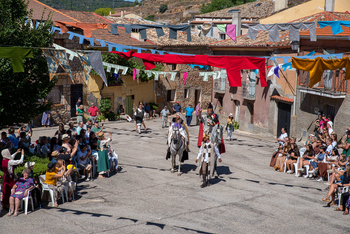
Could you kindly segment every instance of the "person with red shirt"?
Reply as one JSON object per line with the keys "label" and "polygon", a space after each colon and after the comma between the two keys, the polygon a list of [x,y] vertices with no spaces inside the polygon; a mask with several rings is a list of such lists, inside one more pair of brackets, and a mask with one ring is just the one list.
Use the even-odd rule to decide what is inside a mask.
{"label": "person with red shirt", "polygon": [[91,121],[94,123],[97,119],[98,114],[99,110],[95,105],[94,107],[94,103],[91,103],[91,105],[88,110],[90,117]]}

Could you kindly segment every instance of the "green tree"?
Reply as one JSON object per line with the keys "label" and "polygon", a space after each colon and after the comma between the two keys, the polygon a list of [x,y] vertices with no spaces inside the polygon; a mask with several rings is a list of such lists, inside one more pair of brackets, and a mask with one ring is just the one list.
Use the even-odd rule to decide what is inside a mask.
{"label": "green tree", "polygon": [[203,4],[201,8],[201,13],[207,13],[220,10],[231,7],[233,6],[233,2],[230,0],[212,0],[212,2],[208,4]]}
{"label": "green tree", "polygon": [[95,13],[102,16],[107,16],[111,14],[109,13],[114,14],[115,12],[113,9],[109,8],[100,8],[94,11],[94,13]]}
{"label": "green tree", "polygon": [[159,8],[160,13],[164,13],[167,9],[168,11],[168,6],[165,4],[161,4]]}
{"label": "green tree", "polygon": [[56,78],[50,82],[46,60],[42,55],[41,47],[47,47],[53,42],[53,34],[49,31],[52,23],[50,14],[49,19],[36,29],[32,29],[28,21],[31,17],[31,11],[27,12],[27,5],[24,0],[0,0],[0,45],[7,46],[33,47],[33,58],[29,59],[22,59],[24,69],[24,73],[13,73],[12,66],[10,59],[0,57],[0,128],[17,123],[29,121],[39,114],[50,109],[50,103],[41,102],[54,86]]}
{"label": "green tree", "polygon": [[135,6],[139,5],[139,1],[137,0],[135,0],[133,4]]}

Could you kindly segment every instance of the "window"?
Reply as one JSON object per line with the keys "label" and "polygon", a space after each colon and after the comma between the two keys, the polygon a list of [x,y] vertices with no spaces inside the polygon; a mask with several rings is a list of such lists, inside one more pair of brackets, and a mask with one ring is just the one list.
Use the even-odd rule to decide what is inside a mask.
{"label": "window", "polygon": [[176,66],[178,66],[176,64],[172,64],[172,69],[173,71],[176,70]]}
{"label": "window", "polygon": [[189,94],[189,89],[184,89],[184,98],[188,98]]}
{"label": "window", "polygon": [[63,86],[59,86],[57,85],[53,87],[53,88],[48,95],[46,99],[52,102],[54,103],[52,104],[61,104],[61,97],[63,89]]}
{"label": "window", "polygon": [[170,101],[174,101],[175,97],[175,89],[171,90],[167,90],[167,101],[169,102]]}
{"label": "window", "polygon": [[225,40],[226,38],[226,34],[220,34],[220,38],[221,40]]}

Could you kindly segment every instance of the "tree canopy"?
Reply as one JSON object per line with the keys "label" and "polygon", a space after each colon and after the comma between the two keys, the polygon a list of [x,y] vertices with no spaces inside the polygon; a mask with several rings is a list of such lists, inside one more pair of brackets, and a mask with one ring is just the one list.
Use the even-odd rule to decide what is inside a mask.
{"label": "tree canopy", "polygon": [[102,16],[107,16],[111,14],[109,13],[113,14],[115,13],[114,9],[108,8],[100,8],[94,11],[94,13],[95,13]]}
{"label": "tree canopy", "polygon": [[164,13],[167,9],[168,11],[168,6],[165,4],[161,4],[159,8],[160,13]]}
{"label": "tree canopy", "polygon": [[27,122],[39,114],[50,109],[50,103],[46,103],[42,101],[55,85],[54,79],[50,81],[48,73],[48,69],[46,60],[42,55],[41,47],[47,47],[53,42],[53,35],[50,31],[51,23],[50,19],[46,21],[36,29],[31,27],[27,20],[31,18],[31,11],[27,12],[27,6],[23,0],[0,0],[0,45],[4,46],[19,47],[33,47],[33,58],[26,59],[22,59],[24,72],[17,73],[13,73],[11,60],[7,58],[0,58],[0,128],[16,123]]}
{"label": "tree canopy", "polygon": [[212,0],[212,2],[208,4],[203,4],[201,8],[201,13],[207,13],[220,10],[227,8],[244,4],[249,2],[253,2],[256,0]]}

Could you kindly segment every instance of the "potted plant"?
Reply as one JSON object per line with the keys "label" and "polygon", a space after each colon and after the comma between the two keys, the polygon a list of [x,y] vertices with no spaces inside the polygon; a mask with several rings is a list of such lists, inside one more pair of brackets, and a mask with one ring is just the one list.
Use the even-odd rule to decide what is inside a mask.
{"label": "potted plant", "polygon": [[109,112],[111,107],[112,107],[112,101],[110,99],[106,98],[102,98],[100,102],[100,105],[99,110],[101,111],[102,115],[104,118],[100,120],[105,120],[106,118],[107,113]]}

